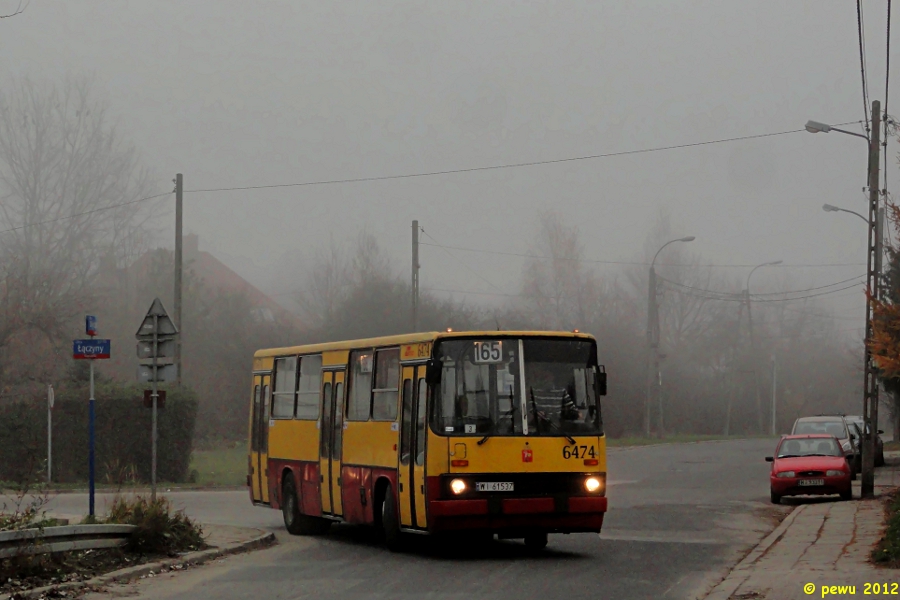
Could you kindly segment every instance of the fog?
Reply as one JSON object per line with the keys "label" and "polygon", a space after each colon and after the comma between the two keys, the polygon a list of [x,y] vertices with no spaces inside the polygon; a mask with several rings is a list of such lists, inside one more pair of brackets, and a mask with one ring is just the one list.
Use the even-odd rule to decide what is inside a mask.
{"label": "fog", "polygon": [[[24,13],[1,23],[0,73],[46,79],[86,72],[95,74],[117,117],[166,190],[175,171],[184,173],[186,189],[265,185],[419,173],[609,153],[800,129],[809,118],[836,124],[863,119],[855,7],[844,2],[586,2],[552,3],[410,2],[350,3],[290,2],[137,2],[32,0]],[[385,181],[185,195],[185,230],[199,234],[202,245],[272,293],[292,288],[277,278],[276,266],[285,254],[305,256],[330,238],[350,240],[362,226],[377,237],[401,270],[407,271],[411,220],[416,219],[434,239],[445,245],[523,253],[538,210],[551,207],[582,226],[589,259],[642,261],[644,240],[660,210],[670,213],[675,234],[698,236],[691,249],[710,263],[748,265],[781,258],[796,288],[829,283],[864,273],[865,231],[853,216],[821,212],[824,201],[863,212],[866,156],[861,140],[838,134],[814,136],[804,132],[748,141],[548,165]],[[490,302],[492,292],[516,293],[523,263],[514,257],[425,249],[422,253],[422,286],[482,293],[468,299]],[[871,97],[883,98],[884,3],[865,2]],[[862,293],[830,301],[845,315],[862,314]],[[172,201],[160,207],[160,228],[171,230]],[[473,276],[461,261],[495,284],[496,288]],[[0,7],[10,13],[17,3],[4,0]]]}
{"label": "fog", "polygon": [[[862,139],[837,133],[811,135],[802,128],[810,118],[861,133],[865,118],[855,4],[835,1],[749,2],[386,2],[100,1],[0,0],[0,14],[21,13],[0,21],[0,91],[88,82],[115,125],[115,135],[133,145],[135,178],[123,188],[122,202],[159,193],[164,198],[139,202],[124,224],[111,217],[101,225],[129,243],[114,245],[120,265],[153,248],[173,247],[174,175],[184,173],[184,232],[199,235],[199,245],[291,312],[300,309],[315,273],[330,280],[329,265],[339,265],[344,285],[373,290],[396,312],[409,294],[371,275],[409,278],[411,221],[422,226],[420,285],[429,298],[427,325],[580,327],[607,335],[611,363],[629,370],[628,384],[615,393],[632,400],[641,398],[647,265],[667,240],[696,235],[694,242],[667,247],[656,262],[669,290],[663,293],[663,346],[680,352],[673,368],[672,402],[690,413],[693,392],[718,420],[724,373],[755,373],[757,392],[744,380],[726,383],[747,411],[742,418],[764,426],[758,376],[771,351],[799,357],[790,399],[799,415],[824,388],[836,397],[861,382],[866,228],[853,214],[822,212],[825,203],[864,213],[867,151]],[[78,306],[59,295],[56,321],[42,330],[58,347],[76,312],[95,309],[115,324],[113,337],[130,343],[131,322],[157,292],[169,303],[168,255],[158,253],[122,302],[97,302],[101,289],[125,290],[121,281],[103,289],[80,281]],[[265,333],[248,324],[228,361],[246,361],[251,348],[394,328],[385,316],[374,329],[345,317],[329,329],[336,306],[359,308],[357,319],[379,321],[360,297],[321,294],[304,300],[320,314],[286,318],[303,334],[287,340],[289,328]],[[199,386],[201,416],[216,392],[246,389],[248,373],[218,382],[221,362],[202,335],[224,331],[254,303],[210,307],[187,297],[188,313],[215,323],[187,343],[208,362],[189,383]],[[753,275],[753,293],[821,289],[813,302],[754,307],[762,347],[742,350],[753,338],[739,304],[692,297],[680,285],[726,293],[741,292],[754,265],[782,261]],[[885,88],[885,2],[866,0],[863,4],[868,94],[893,108]],[[585,269],[539,268],[526,256],[553,252],[552,234],[578,241],[569,250]],[[810,330],[790,327],[805,317],[828,321],[829,344],[816,359],[801,346]],[[98,234],[79,219],[78,235],[92,236],[95,252],[79,264],[89,273],[102,273]],[[0,391],[27,384],[7,363],[0,371]],[[898,176],[895,138],[887,143],[887,188]],[[236,400],[227,435],[242,431],[246,407]],[[377,246],[383,260],[368,270],[352,261]],[[29,118],[7,120],[4,131],[29,135]],[[0,343],[1,354],[26,339],[12,327]],[[17,209],[1,215],[9,230],[43,225],[14,219]],[[129,356],[107,370],[127,379],[136,359]],[[635,431],[641,416],[636,404],[618,432]],[[2,258],[18,269],[21,252],[8,245]],[[549,292],[568,296],[550,305],[541,303]],[[52,278],[73,277],[57,263]]]}

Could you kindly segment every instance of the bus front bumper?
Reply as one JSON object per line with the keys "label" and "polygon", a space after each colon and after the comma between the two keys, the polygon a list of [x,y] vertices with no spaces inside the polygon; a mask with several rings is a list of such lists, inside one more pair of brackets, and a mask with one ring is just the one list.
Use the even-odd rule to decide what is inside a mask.
{"label": "bus front bumper", "polygon": [[600,532],[607,507],[607,497],[580,497],[497,498],[438,500],[429,502],[429,530],[436,532],[445,532],[463,530],[488,530],[498,532],[522,531],[537,529],[557,533]]}

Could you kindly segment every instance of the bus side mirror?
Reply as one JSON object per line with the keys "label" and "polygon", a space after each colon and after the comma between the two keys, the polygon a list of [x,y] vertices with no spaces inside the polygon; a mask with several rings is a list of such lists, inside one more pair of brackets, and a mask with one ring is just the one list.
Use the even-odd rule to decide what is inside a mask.
{"label": "bus side mirror", "polygon": [[595,372],[596,384],[597,392],[599,396],[603,396],[607,395],[607,374],[605,370],[605,366],[599,365]]}
{"label": "bus side mirror", "polygon": [[426,373],[425,377],[426,381],[429,385],[437,385],[441,380],[442,364],[440,360],[434,359],[429,359],[426,364]]}

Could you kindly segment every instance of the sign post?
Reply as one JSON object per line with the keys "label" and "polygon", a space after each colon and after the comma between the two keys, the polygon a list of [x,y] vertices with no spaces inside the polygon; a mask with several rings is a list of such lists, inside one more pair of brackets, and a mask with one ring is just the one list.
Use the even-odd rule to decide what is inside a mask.
{"label": "sign post", "polygon": [[152,383],[150,394],[152,415],[151,502],[156,500],[157,461],[157,421],[160,396],[157,383],[176,380],[178,367],[172,363],[178,331],[162,304],[159,298],[155,298],[141,324],[135,336],[138,341],[137,354],[141,362],[138,368],[138,381]]}
{"label": "sign post", "polygon": [[[73,340],[73,358],[80,360],[89,360],[90,370],[89,424],[89,516],[93,517],[95,513],[95,416],[94,371],[94,360],[101,359],[109,359],[111,354],[111,343],[109,339],[93,339],[97,332],[95,316],[85,316],[85,331],[92,339]],[[49,462],[48,464],[48,478],[49,476]],[[52,405],[52,398],[49,403]]]}
{"label": "sign post", "polygon": [[52,484],[52,411],[54,404],[54,391],[52,385],[48,385],[47,425],[47,480],[48,484]]}

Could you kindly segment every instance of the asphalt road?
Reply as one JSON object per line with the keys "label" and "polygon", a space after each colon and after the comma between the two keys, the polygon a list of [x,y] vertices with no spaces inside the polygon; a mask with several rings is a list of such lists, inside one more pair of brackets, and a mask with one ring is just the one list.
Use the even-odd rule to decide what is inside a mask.
{"label": "asphalt road", "polygon": [[[220,600],[261,597],[267,600],[303,598],[353,598],[590,599],[694,598],[717,582],[735,562],[775,525],[774,514],[787,511],[768,504],[768,465],[763,459],[774,448],[774,440],[747,440],[723,442],[612,449],[608,461],[610,507],[601,537],[589,534],[551,536],[548,548],[540,555],[530,555],[519,541],[497,541],[472,547],[446,548],[422,536],[406,554],[392,554],[374,542],[368,528],[349,526],[334,527],[329,535],[319,538],[299,538],[285,534],[277,511],[250,506],[246,492],[179,492],[168,495],[174,503],[202,522],[249,526],[276,531],[280,544],[274,548],[226,559],[176,576],[146,581],[112,593],[142,598],[216,598]],[[53,509],[66,513],[84,513],[85,495],[67,494],[55,498]]]}

